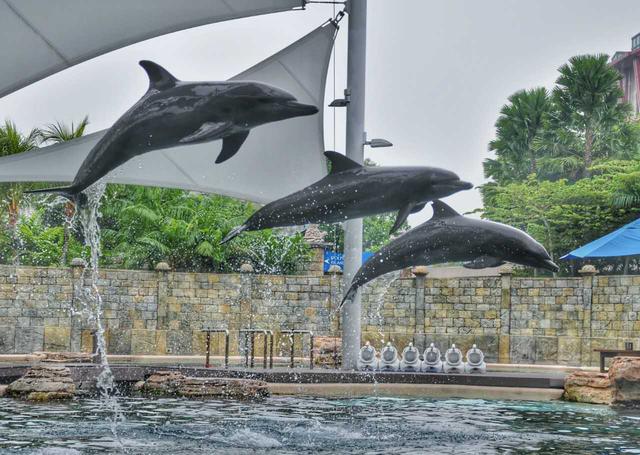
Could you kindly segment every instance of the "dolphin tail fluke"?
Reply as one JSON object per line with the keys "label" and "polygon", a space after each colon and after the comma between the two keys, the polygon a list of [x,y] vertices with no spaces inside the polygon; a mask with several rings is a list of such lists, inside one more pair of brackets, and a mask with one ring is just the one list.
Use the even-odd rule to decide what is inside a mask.
{"label": "dolphin tail fluke", "polygon": [[340,311],[344,305],[347,301],[352,301],[356,294],[358,289],[358,285],[354,283],[355,284],[352,284],[348,291],[345,295],[337,310]]}
{"label": "dolphin tail fluke", "polygon": [[242,224],[244,225],[238,226],[233,229],[224,237],[220,243],[221,244],[227,243],[228,242],[249,228],[246,224]]}
{"label": "dolphin tail fluke", "polygon": [[57,194],[68,199],[78,205],[82,204],[86,199],[82,192],[78,192],[72,185],[68,187],[62,187],[30,190],[23,192],[26,194],[39,194],[50,193]]}

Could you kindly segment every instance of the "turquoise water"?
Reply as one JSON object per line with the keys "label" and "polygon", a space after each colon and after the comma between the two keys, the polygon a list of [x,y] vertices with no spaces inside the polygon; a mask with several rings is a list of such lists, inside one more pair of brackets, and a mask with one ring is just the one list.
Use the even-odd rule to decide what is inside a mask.
{"label": "turquoise water", "polygon": [[118,430],[123,450],[112,434],[99,401],[82,399],[68,403],[37,405],[0,398],[0,453],[66,454],[122,452],[134,454],[296,454],[335,453],[362,454],[515,454],[530,453],[562,455],[640,453],[640,412],[613,410],[603,406],[578,405],[555,402],[494,401],[453,399],[447,400],[382,398],[367,398],[346,400],[292,397],[275,397],[259,403],[245,402],[123,398],[119,400],[126,416]]}

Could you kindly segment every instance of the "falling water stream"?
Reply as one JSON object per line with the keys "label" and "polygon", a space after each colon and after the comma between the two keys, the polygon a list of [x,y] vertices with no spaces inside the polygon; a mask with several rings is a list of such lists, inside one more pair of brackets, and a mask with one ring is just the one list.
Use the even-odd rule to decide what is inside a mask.
{"label": "falling water stream", "polygon": [[87,201],[79,207],[76,215],[80,222],[83,232],[85,245],[90,249],[89,261],[84,268],[75,287],[75,301],[80,304],[74,310],[85,317],[89,325],[94,331],[96,340],[95,353],[100,363],[100,372],[97,377],[96,386],[101,398],[102,407],[107,411],[107,417],[112,433],[116,440],[120,442],[117,430],[118,423],[123,420],[123,414],[117,401],[114,377],[108,362],[104,327],[102,298],[99,291],[99,274],[98,270],[101,251],[100,244],[100,228],[98,222],[100,215],[100,208],[101,200],[106,188],[106,183],[99,182],[84,191]]}

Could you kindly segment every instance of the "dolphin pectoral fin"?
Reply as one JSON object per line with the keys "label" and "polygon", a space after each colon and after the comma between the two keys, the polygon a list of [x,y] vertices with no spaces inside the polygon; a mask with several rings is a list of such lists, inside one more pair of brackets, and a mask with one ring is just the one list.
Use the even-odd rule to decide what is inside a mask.
{"label": "dolphin pectoral fin", "polygon": [[249,130],[245,130],[228,136],[223,139],[223,145],[222,149],[215,162],[217,164],[221,163],[227,160],[236,154],[248,136],[249,134]]}
{"label": "dolphin pectoral fin", "polygon": [[195,132],[179,140],[179,142],[184,144],[195,143],[214,139],[232,126],[231,122],[221,122],[217,123],[211,122],[206,122],[201,125]]}
{"label": "dolphin pectoral fin", "polygon": [[410,213],[413,214],[420,212],[425,207],[427,203],[426,202],[424,203],[417,204],[413,206]]}
{"label": "dolphin pectoral fin", "polygon": [[504,264],[506,261],[490,256],[484,255],[470,261],[463,263],[463,267],[470,269],[481,269],[491,267],[497,267]]}
{"label": "dolphin pectoral fin", "polygon": [[416,205],[409,203],[400,209],[396,218],[395,222],[390,231],[390,234],[392,234],[399,229],[406,220],[408,216],[412,213]]}

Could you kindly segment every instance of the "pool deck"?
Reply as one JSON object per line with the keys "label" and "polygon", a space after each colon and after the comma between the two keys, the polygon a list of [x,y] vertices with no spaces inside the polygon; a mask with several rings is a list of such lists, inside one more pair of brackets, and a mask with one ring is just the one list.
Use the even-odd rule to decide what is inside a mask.
{"label": "pool deck", "polygon": [[[140,358],[134,363],[120,363],[110,358],[111,368],[118,383],[132,383],[143,380],[154,372],[162,370],[178,371],[187,376],[200,377],[229,377],[265,380],[274,395],[302,395],[344,397],[367,396],[403,396],[449,398],[454,397],[465,398],[545,400],[559,399],[563,391],[564,381],[568,368],[551,366],[512,366],[516,371],[491,371],[491,364],[486,374],[463,374],[344,371],[320,368],[290,368],[277,366],[272,369],[234,367],[217,367],[207,368],[187,363],[177,365],[175,357],[173,365],[162,362],[143,362]],[[71,370],[74,380],[78,383],[94,382],[99,370],[96,365],[84,363],[80,364],[66,364]],[[23,375],[29,367],[29,363],[18,362],[14,363],[0,363],[0,384],[6,384]]]}

